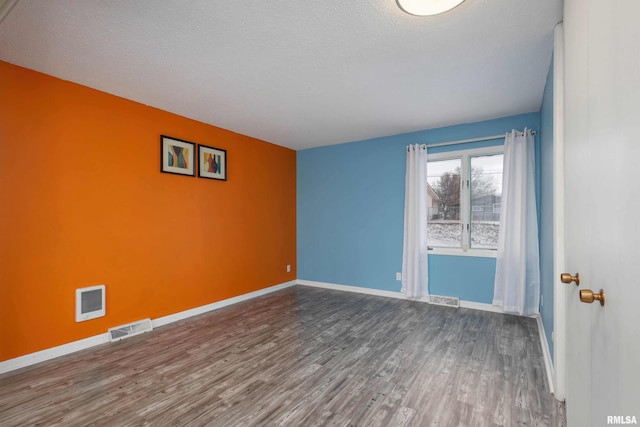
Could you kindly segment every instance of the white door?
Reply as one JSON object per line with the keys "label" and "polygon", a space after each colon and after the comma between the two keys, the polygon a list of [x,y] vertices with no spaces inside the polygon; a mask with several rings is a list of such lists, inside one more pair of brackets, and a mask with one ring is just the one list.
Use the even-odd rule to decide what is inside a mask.
{"label": "white door", "polygon": [[[640,421],[640,23],[640,0],[565,0],[564,30],[565,46],[564,52],[565,200],[566,267],[569,273],[580,273],[580,286],[566,285],[566,405],[568,426],[602,426]],[[604,307],[597,302],[587,304],[579,301],[579,291],[588,289],[598,292],[603,289],[606,297]]]}

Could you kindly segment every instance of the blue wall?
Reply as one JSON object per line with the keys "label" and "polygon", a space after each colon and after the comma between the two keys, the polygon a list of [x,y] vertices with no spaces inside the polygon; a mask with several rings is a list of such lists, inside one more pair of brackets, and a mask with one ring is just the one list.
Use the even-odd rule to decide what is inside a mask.
{"label": "blue wall", "polygon": [[552,343],[554,297],[553,246],[553,63],[552,61],[548,74],[542,102],[541,113],[540,145],[541,149],[540,161],[541,169],[541,186],[540,209],[541,214],[540,229],[540,253],[541,275],[541,300],[543,304],[540,309],[542,319],[550,351],[553,359],[553,341]]}
{"label": "blue wall", "polygon": [[[401,285],[395,278],[395,273],[401,271],[402,261],[406,145],[418,143],[435,143],[501,134],[511,130],[528,128],[538,130],[540,126],[540,113],[529,113],[499,119],[453,126],[381,138],[298,151],[297,156],[297,258],[299,279],[393,291],[400,291]],[[460,297],[464,300],[491,304],[493,296],[493,284],[495,272],[495,259],[458,256],[429,255],[429,291],[434,294]],[[487,141],[481,143],[458,145],[456,149],[493,145],[501,141]],[[443,146],[438,151],[452,148]],[[538,135],[535,141],[539,147]]]}

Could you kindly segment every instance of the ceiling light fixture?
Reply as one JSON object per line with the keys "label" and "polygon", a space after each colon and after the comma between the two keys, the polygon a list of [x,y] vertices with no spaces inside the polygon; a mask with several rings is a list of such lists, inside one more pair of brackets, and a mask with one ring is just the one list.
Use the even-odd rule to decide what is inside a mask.
{"label": "ceiling light fixture", "polygon": [[427,16],[439,14],[450,10],[462,3],[465,0],[396,0],[399,7],[408,14],[420,16]]}

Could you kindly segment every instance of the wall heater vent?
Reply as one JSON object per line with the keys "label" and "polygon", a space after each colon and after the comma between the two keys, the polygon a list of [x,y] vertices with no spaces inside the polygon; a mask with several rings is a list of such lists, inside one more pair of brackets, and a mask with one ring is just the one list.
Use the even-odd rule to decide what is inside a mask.
{"label": "wall heater vent", "polygon": [[105,296],[105,285],[99,285],[85,288],[76,289],[76,322],[80,322],[100,317],[105,316],[106,307]]}
{"label": "wall heater vent", "polygon": [[111,328],[108,330],[110,342],[118,341],[122,339],[127,338],[147,332],[153,330],[150,318],[142,320],[119,326]]}
{"label": "wall heater vent", "polygon": [[429,300],[430,304],[459,308],[460,304],[459,298],[455,297],[441,296],[434,295],[430,295]]}

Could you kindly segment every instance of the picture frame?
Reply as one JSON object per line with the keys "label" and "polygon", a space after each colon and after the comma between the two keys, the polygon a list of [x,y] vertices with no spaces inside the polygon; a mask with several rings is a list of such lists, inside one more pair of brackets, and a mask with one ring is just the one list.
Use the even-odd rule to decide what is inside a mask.
{"label": "picture frame", "polygon": [[161,172],[165,173],[169,173],[195,177],[196,166],[195,162],[196,144],[191,142],[164,135],[161,135],[160,141],[161,151]]}
{"label": "picture frame", "polygon": [[198,147],[198,176],[204,178],[227,181],[227,154],[226,150],[199,144]]}

